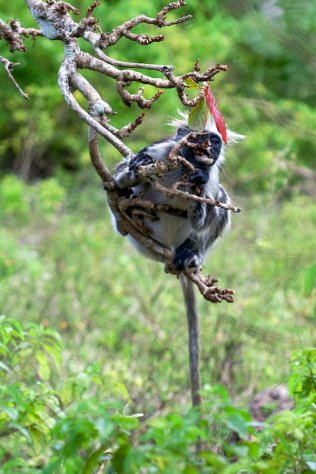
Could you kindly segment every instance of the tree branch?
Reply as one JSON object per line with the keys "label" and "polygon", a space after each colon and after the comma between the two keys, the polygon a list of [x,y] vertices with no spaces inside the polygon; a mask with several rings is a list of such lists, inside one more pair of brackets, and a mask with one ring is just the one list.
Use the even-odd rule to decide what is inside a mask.
{"label": "tree branch", "polygon": [[[144,245],[161,261],[169,265],[173,260],[173,252],[153,240],[144,223],[145,218],[154,219],[156,211],[180,215],[184,212],[172,206],[159,206],[141,199],[137,201],[133,200],[128,205],[128,199],[120,194],[110,173],[100,156],[96,136],[101,135],[124,156],[133,155],[132,151],[120,140],[138,127],[142,123],[143,113],[134,122],[127,124],[120,130],[111,125],[109,116],[115,114],[110,105],[102,98],[98,92],[80,73],[80,69],[93,70],[113,79],[116,83],[118,93],[125,104],[131,106],[134,102],[141,109],[150,108],[160,97],[164,89],[175,89],[182,104],[193,108],[205,95],[203,84],[211,80],[219,72],[227,70],[227,66],[218,64],[209,68],[203,73],[197,63],[194,70],[179,76],[175,76],[173,66],[126,62],[112,59],[103,51],[124,37],[143,45],[164,40],[162,35],[152,36],[134,33],[133,28],[141,24],[155,25],[159,28],[168,27],[188,20],[192,17],[188,15],[170,21],[166,19],[167,14],[185,5],[185,0],[174,1],[168,4],[153,18],[143,15],[139,15],[114,28],[110,33],[97,30],[98,20],[92,16],[100,1],[94,0],[81,21],[76,22],[71,18],[70,13],[76,15],[80,12],[70,4],[62,1],[48,0],[46,4],[40,0],[25,0],[40,29],[23,28],[17,19],[8,24],[0,20],[0,38],[4,38],[10,45],[11,50],[25,51],[22,36],[45,36],[49,39],[62,41],[65,46],[65,55],[58,74],[58,83],[65,101],[77,115],[89,125],[89,147],[92,163],[103,182],[108,195],[109,205],[119,224],[120,231],[124,234],[129,234]],[[194,194],[184,179],[168,189],[161,184],[160,179],[165,173],[180,166],[185,167],[188,174],[195,172],[195,167],[179,155],[182,146],[193,147],[197,156],[200,152],[192,134],[181,140],[173,149],[165,162],[159,162],[140,168],[139,175],[148,180],[161,193],[171,198],[178,197],[221,207],[239,213],[239,208]],[[206,278],[196,272],[187,276],[199,287],[203,295],[211,301],[226,299],[226,292],[222,293]],[[157,91],[151,99],[143,97],[144,88],[140,87],[137,93],[131,93],[126,89],[134,82],[156,87]],[[202,83],[202,87],[198,94],[192,99],[187,96],[187,86],[185,81],[189,77],[198,83]],[[80,36],[93,47],[93,55],[81,50],[77,40]],[[3,58],[2,61],[9,76],[24,97],[26,96],[16,83],[10,71],[14,64]],[[87,111],[80,105],[72,93],[77,89],[87,101]],[[160,73],[160,77],[153,77],[133,69],[153,70]],[[211,160],[201,153],[199,159],[206,162]],[[130,213],[136,218],[131,220]],[[184,186],[186,190],[179,190]]]}
{"label": "tree branch", "polygon": [[43,36],[41,31],[33,28],[23,28],[18,20],[11,20],[8,25],[4,21],[0,19],[0,38],[2,38],[9,44],[10,48],[9,48],[11,52],[15,51],[19,51],[23,52],[27,49],[24,44],[24,40],[20,37],[22,36],[28,37],[31,35],[34,41],[37,36]]}
{"label": "tree branch", "polygon": [[1,56],[0,57],[0,61],[3,65],[5,70],[6,71],[9,78],[13,83],[18,90],[21,95],[26,99],[29,99],[29,97],[21,88],[14,78],[10,70],[19,65],[19,63],[14,63],[5,58]]}

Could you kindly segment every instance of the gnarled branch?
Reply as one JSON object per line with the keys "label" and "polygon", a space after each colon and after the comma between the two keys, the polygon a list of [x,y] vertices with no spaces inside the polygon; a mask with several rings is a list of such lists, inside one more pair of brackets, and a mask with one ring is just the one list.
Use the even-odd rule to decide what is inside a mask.
{"label": "gnarled branch", "polygon": [[[169,21],[167,17],[168,13],[186,5],[184,0],[170,2],[154,17],[139,15],[119,25],[110,32],[101,31],[98,21],[93,15],[101,1],[94,0],[83,18],[77,23],[69,14],[79,15],[78,9],[67,2],[50,0],[45,3],[40,0],[25,0],[40,30],[25,28],[15,19],[8,24],[0,20],[0,38],[4,38],[9,44],[12,51],[25,51],[24,37],[44,36],[51,40],[59,40],[65,44],[65,55],[58,74],[58,84],[66,102],[79,117],[89,125],[89,147],[92,163],[102,180],[108,195],[109,205],[117,220],[120,231],[124,234],[128,234],[150,249],[157,259],[165,263],[169,269],[173,258],[173,252],[153,240],[144,223],[144,219],[154,219],[156,211],[180,215],[182,211],[170,205],[159,206],[141,199],[137,201],[128,199],[120,194],[108,169],[101,158],[98,147],[98,135],[102,136],[124,156],[133,155],[132,151],[121,140],[136,129],[142,122],[143,114],[119,130],[111,124],[110,118],[115,112],[88,80],[81,75],[80,70],[87,69],[95,71],[111,78],[116,82],[118,93],[125,104],[130,106],[134,103],[141,109],[150,108],[160,97],[164,89],[175,89],[182,104],[191,107],[198,103],[204,95],[204,83],[212,80],[217,73],[228,70],[226,65],[215,64],[202,73],[198,62],[194,66],[194,70],[179,76],[175,75],[173,66],[138,63],[111,59],[104,51],[114,45],[122,38],[144,45],[163,40],[163,35],[150,36],[145,33],[138,34],[132,31],[138,24],[153,25],[162,28],[182,23],[190,19],[188,15]],[[194,133],[179,141],[171,151],[167,160],[139,168],[139,175],[150,182],[158,191],[169,197],[179,197],[221,207],[238,213],[240,208],[197,195],[189,189],[190,185],[184,179],[168,189],[163,186],[160,179],[167,172],[180,166],[184,167],[189,175],[195,171],[193,165],[179,155],[182,146],[193,147],[198,154],[198,146],[194,141]],[[215,302],[231,299],[231,294],[214,287],[213,281],[196,272],[187,275],[198,287],[207,300]],[[186,81],[189,77],[202,84],[202,88],[194,98],[188,98]],[[10,71],[16,64],[1,58],[8,75],[23,96],[27,97],[17,84]],[[77,38],[82,38],[92,46],[93,54],[82,52]],[[144,97],[144,85],[156,86],[157,91],[152,98]],[[79,91],[86,100],[86,108],[79,104],[74,95],[75,90]],[[153,70],[161,74],[157,78],[134,69]],[[133,82],[141,85],[137,93],[132,93],[127,89]],[[200,156],[201,160],[211,160],[204,156]]]}

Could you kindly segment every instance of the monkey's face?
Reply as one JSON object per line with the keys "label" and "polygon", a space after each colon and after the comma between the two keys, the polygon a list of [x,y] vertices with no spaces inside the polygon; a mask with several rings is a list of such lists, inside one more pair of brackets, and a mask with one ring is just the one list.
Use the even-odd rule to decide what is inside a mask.
{"label": "monkey's face", "polygon": [[197,144],[199,145],[195,153],[198,157],[199,156],[206,158],[210,160],[210,167],[216,162],[219,157],[221,151],[222,145],[222,141],[219,135],[215,133],[205,132],[198,135],[196,139]]}
{"label": "monkey's face", "polygon": [[[196,146],[193,148],[187,148],[183,154],[186,158],[192,161],[193,157],[202,163],[203,162],[205,166],[210,166],[214,165],[219,158],[222,146],[222,142],[221,138],[218,134],[213,132],[206,131],[202,133],[197,133],[194,139],[189,139],[190,143],[196,143]],[[192,131],[188,126],[178,128],[176,139],[179,140],[190,134]]]}

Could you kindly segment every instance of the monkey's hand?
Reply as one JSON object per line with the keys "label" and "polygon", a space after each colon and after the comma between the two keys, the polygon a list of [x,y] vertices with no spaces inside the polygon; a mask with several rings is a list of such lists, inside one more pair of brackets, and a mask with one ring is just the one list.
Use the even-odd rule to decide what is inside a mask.
{"label": "monkey's hand", "polygon": [[209,178],[209,170],[204,168],[196,168],[194,173],[189,175],[189,181],[192,185],[196,186],[200,186],[206,184]]}
{"label": "monkey's hand", "polygon": [[154,159],[146,152],[146,148],[130,159],[128,166],[129,166],[129,170],[134,173],[137,174],[140,167],[148,165],[154,162]]}

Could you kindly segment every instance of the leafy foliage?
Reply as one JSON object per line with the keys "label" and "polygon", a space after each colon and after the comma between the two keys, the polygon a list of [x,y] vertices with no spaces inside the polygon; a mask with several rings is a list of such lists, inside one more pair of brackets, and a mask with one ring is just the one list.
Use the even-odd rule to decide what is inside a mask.
{"label": "leafy foliage", "polygon": [[[314,426],[316,421],[315,408],[316,350],[304,350],[295,354],[292,364],[293,372],[290,378],[290,387],[294,388],[296,406],[291,412],[283,412],[270,418],[264,425],[254,422],[246,410],[232,405],[228,392],[221,385],[205,388],[205,396],[208,401],[202,408],[202,413],[192,410],[183,413],[178,410],[142,421],[143,414],[127,414],[128,408],[121,403],[109,400],[101,402],[97,394],[101,385],[112,381],[105,380],[97,366],[91,366],[74,376],[68,372],[62,382],[53,374],[62,370],[60,338],[58,333],[34,324],[22,325],[15,320],[1,317],[0,336],[2,384],[0,392],[0,438],[7,441],[0,446],[1,473],[22,472],[84,474],[102,472],[123,474],[145,472],[170,473],[239,473],[314,472],[316,468]],[[77,390],[65,399],[65,385],[77,386]],[[202,444],[202,449],[197,454],[193,446],[198,442]],[[232,434],[237,433],[240,441],[233,441]],[[35,366],[30,365],[30,360],[36,360]]]}

